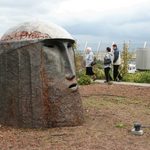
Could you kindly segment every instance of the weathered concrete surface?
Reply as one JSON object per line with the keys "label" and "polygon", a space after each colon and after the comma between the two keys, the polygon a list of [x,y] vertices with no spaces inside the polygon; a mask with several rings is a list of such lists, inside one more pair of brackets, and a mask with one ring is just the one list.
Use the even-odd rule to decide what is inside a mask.
{"label": "weathered concrete surface", "polygon": [[3,124],[21,127],[29,127],[33,128],[44,127],[70,126],[81,125],[83,122],[83,110],[81,101],[76,82],[75,73],[74,56],[74,52],[71,45],[73,41],[67,40],[40,39],[36,40],[35,39],[30,41],[28,40],[15,42],[11,41],[7,42],[7,40],[0,43],[0,124]]}
{"label": "weathered concrete surface", "polygon": [[52,23],[46,24],[42,22],[37,22],[38,21],[34,22],[26,22],[11,28],[2,36],[1,41],[18,41],[25,40],[42,39],[70,39],[74,40],[70,34],[64,29],[61,27],[57,25]]}

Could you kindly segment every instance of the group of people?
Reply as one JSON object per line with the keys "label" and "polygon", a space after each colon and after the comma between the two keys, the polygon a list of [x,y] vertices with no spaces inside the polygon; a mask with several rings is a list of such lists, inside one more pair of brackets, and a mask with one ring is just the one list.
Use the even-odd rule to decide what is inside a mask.
{"label": "group of people", "polygon": [[[121,55],[119,50],[117,46],[117,44],[113,44],[112,47],[112,49],[109,47],[106,48],[106,53],[104,57],[104,66],[105,80],[106,78],[105,82],[107,83],[111,83],[111,81],[121,81],[122,79],[121,74],[120,76],[119,68],[121,64]],[[95,63],[95,59],[93,58],[95,58],[91,48],[89,46],[86,50],[85,62],[86,66],[86,75],[92,76],[94,81],[96,78],[93,71],[93,66]],[[112,69],[113,76],[114,77],[112,77],[110,72]]]}

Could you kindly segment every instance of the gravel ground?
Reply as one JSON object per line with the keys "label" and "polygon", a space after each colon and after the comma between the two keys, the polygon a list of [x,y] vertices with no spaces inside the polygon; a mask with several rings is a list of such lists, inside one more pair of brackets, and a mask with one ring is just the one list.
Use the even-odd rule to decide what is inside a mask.
{"label": "gravel ground", "polygon": [[150,125],[150,87],[137,86],[127,85],[121,85],[113,84],[115,85],[99,84],[94,84],[86,86],[81,86],[79,90],[81,94],[85,113],[85,121],[83,126],[73,127],[69,127],[46,129],[17,129],[9,127],[4,126],[0,126],[0,150],[10,150],[8,149],[17,150],[150,150],[150,128],[144,128],[144,134],[141,136],[136,136],[131,134],[131,130],[133,123],[137,121],[145,125]]}

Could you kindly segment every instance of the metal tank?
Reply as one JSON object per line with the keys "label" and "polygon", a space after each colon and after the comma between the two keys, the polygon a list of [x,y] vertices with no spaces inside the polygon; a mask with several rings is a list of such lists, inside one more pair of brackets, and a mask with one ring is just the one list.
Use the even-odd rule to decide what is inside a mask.
{"label": "metal tank", "polygon": [[74,40],[68,32],[62,28],[54,24],[46,24],[39,22],[27,22],[10,29],[2,36],[0,43],[0,124],[4,124],[9,125],[20,127],[29,127],[33,128],[66,126],[70,126],[81,125],[83,122],[83,111],[82,104],[80,96],[76,79],[75,69],[74,52],[73,48]]}
{"label": "metal tank", "polygon": [[137,70],[150,70],[150,48],[138,48],[136,52],[136,66]]}

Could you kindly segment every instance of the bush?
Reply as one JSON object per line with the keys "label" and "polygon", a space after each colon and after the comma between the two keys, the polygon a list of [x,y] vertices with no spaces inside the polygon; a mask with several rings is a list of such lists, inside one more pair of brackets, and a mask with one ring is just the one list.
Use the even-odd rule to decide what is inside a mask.
{"label": "bush", "polygon": [[95,68],[94,67],[94,72],[97,80],[98,79],[104,79],[105,78],[104,71],[103,69]]}
{"label": "bush", "polygon": [[95,64],[94,68],[103,69],[103,62],[99,60],[97,60],[96,65]]}
{"label": "bush", "polygon": [[134,75],[132,74],[127,74],[123,76],[123,81],[130,82],[134,82]]}
{"label": "bush", "polygon": [[[95,65],[93,68],[93,72],[95,73],[96,79],[104,79],[105,78],[104,71],[104,70],[99,68],[102,68],[100,66],[98,67]],[[80,70],[76,73],[78,79],[79,79],[84,76],[85,78],[86,73],[86,69],[85,68]],[[88,75],[88,77],[89,77],[89,76]]]}
{"label": "bush", "polygon": [[87,85],[91,84],[91,80],[90,76],[83,74],[81,74],[83,75],[78,78],[78,84],[81,85]]}
{"label": "bush", "polygon": [[86,74],[86,70],[84,69],[80,69],[80,70],[76,72],[77,79],[78,78],[79,78],[85,75]]}
{"label": "bush", "polygon": [[141,72],[140,77],[140,81],[138,82],[143,83],[150,83],[150,71],[144,71],[146,72]]}
{"label": "bush", "polygon": [[126,74],[123,78],[123,80],[129,82],[144,83],[150,83],[150,71],[147,71],[143,72],[137,72],[134,74]]}
{"label": "bush", "polygon": [[76,70],[79,71],[84,67],[84,65],[83,56],[78,53],[76,53],[75,58]]}

